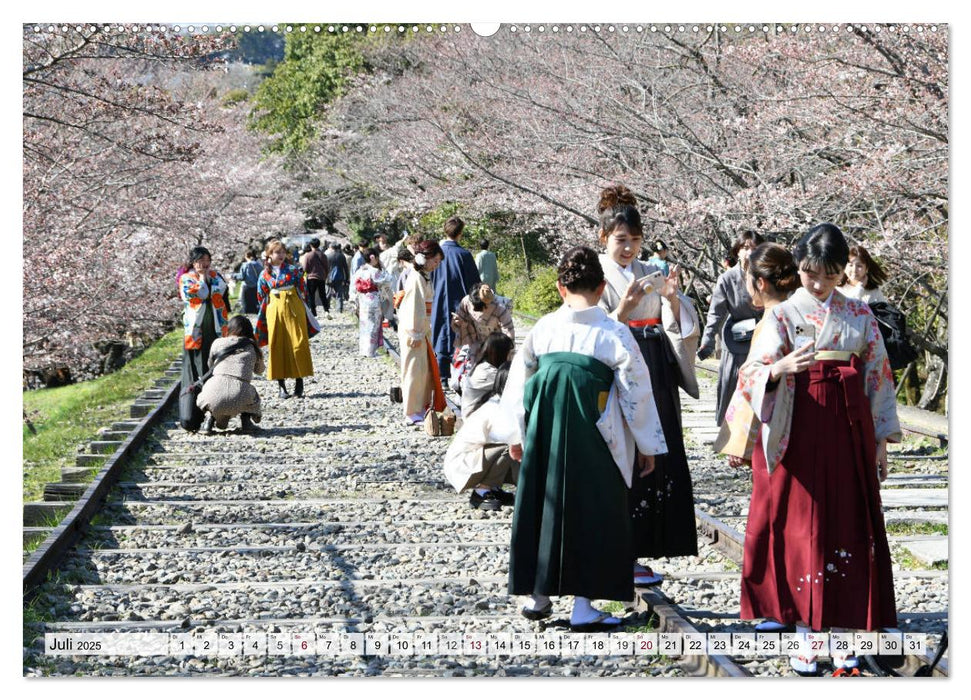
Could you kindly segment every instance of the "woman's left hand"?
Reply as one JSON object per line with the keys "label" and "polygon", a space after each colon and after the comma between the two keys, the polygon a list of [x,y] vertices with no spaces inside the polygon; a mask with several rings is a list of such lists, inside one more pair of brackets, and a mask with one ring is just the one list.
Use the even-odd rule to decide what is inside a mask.
{"label": "woman's left hand", "polygon": [[639,476],[644,477],[648,476],[654,470],[655,464],[655,459],[653,455],[638,454],[638,466],[640,467]]}
{"label": "woman's left hand", "polygon": [[876,455],[876,466],[878,470],[879,479],[882,483],[887,478],[888,474],[887,442],[885,439],[877,442]]}
{"label": "woman's left hand", "polygon": [[679,286],[678,275],[680,270],[678,265],[672,265],[670,268],[669,273],[665,281],[664,285],[660,291],[661,295],[670,300],[672,297],[676,297],[679,291]]}

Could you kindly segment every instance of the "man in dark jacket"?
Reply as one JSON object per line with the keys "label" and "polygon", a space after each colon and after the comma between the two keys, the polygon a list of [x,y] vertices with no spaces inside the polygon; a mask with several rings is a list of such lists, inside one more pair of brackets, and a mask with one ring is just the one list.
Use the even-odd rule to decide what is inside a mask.
{"label": "man in dark jacket", "polygon": [[312,239],[300,259],[300,264],[306,274],[308,302],[312,313],[316,316],[317,294],[322,298],[325,311],[329,312],[329,306],[326,302],[326,282],[328,277],[329,265],[327,258],[318,252],[320,243],[318,239]]}
{"label": "man in dark jacket", "polygon": [[328,262],[330,271],[327,280],[329,295],[337,299],[339,312],[343,313],[344,303],[347,299],[350,276],[346,257],[342,252],[339,244],[335,242],[330,247],[325,254]]}
{"label": "man in dark jacket", "polygon": [[454,333],[451,328],[451,316],[458,306],[462,298],[467,295],[472,285],[481,280],[472,254],[458,243],[464,229],[464,220],[454,215],[444,224],[445,238],[440,243],[444,256],[442,263],[432,272],[431,278],[434,294],[432,313],[432,341],[438,362],[442,381],[445,383],[450,375],[451,360],[454,349]]}
{"label": "man in dark jacket", "polygon": [[246,260],[237,273],[232,276],[242,283],[241,299],[242,303],[242,313],[247,314],[257,314],[259,310],[257,302],[257,289],[259,278],[264,268],[255,251],[247,249]]}

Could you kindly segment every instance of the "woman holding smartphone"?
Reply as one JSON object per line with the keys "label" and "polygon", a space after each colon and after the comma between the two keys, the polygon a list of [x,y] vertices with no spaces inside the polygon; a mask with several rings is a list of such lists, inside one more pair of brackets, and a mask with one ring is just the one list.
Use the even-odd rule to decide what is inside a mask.
{"label": "woman holding smartphone", "polygon": [[637,260],[643,240],[643,226],[634,195],[623,185],[615,185],[602,191],[598,208],[601,218],[600,240],[607,251],[599,257],[607,283],[599,304],[614,319],[628,326],[635,338],[650,372],[654,398],[668,450],[667,454],[656,456],[654,472],[642,477],[635,474],[627,497],[632,527],[635,585],[647,586],[659,584],[663,578],[649,567],[638,563],[636,559],[694,555],[698,553],[691,479],[684,447],[680,411],[679,384],[689,395],[698,398],[698,386],[694,371],[694,360],[699,334],[698,316],[690,300],[678,291],[676,265],[666,277],[655,266]]}
{"label": "woman holding smartphone", "polygon": [[[741,618],[763,617],[797,625],[797,632],[835,627],[871,630],[897,626],[891,562],[880,498],[880,482],[887,476],[887,443],[900,441],[893,377],[876,320],[865,303],[847,298],[837,290],[850,251],[838,227],[827,223],[815,227],[802,237],[794,249],[801,286],[789,299],[769,310],[739,376],[739,390],[763,425],[752,454],[753,473],[765,473],[764,518],[769,526],[756,533],[761,540],[745,546],[763,553],[763,561],[746,563],[741,590]],[[816,674],[815,657],[795,657],[790,661],[797,673]],[[857,674],[855,658],[835,656],[836,674]]]}

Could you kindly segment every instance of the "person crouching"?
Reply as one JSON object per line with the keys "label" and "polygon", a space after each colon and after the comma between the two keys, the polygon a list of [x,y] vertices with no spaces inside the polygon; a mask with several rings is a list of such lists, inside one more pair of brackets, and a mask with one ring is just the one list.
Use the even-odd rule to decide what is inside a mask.
{"label": "person crouching", "polygon": [[232,352],[215,365],[212,375],[204,384],[197,399],[197,405],[207,414],[201,429],[202,433],[211,433],[213,428],[226,429],[231,418],[240,415],[242,431],[251,431],[261,419],[261,404],[259,395],[252,383],[254,373],[262,374],[265,370],[263,355],[254,338],[253,326],[245,316],[235,315],[227,323],[228,335],[213,341],[209,362],[218,353]]}

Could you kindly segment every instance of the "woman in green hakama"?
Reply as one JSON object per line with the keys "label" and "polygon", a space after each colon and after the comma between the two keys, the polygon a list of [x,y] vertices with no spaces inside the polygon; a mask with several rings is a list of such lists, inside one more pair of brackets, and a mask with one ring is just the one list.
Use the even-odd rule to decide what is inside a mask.
{"label": "woman in green hakama", "polygon": [[639,450],[638,469],[642,475],[653,470],[654,456],[667,450],[652,393],[649,372],[629,330],[596,305],[604,287],[603,271],[594,250],[574,247],[559,266],[558,289],[565,303],[559,310],[540,319],[525,340],[512,365],[500,408],[509,419],[508,436],[511,457],[521,460],[512,530],[509,592],[531,596],[522,612],[528,619],[541,619],[552,614],[551,595],[574,595],[574,605],[570,620],[573,630],[588,631],[616,628],[622,621],[592,607],[590,599],[631,600],[634,593],[630,572],[631,533],[626,500],[634,468],[634,446]]}
{"label": "woman in green hakama", "polygon": [[576,353],[556,352],[538,357],[538,369],[525,388],[526,432],[513,522],[509,590],[513,594],[578,595],[596,599],[631,600],[634,596],[629,560],[631,548],[630,520],[627,514],[627,487],[596,424],[600,416],[598,401],[610,391],[614,372],[601,361]]}

